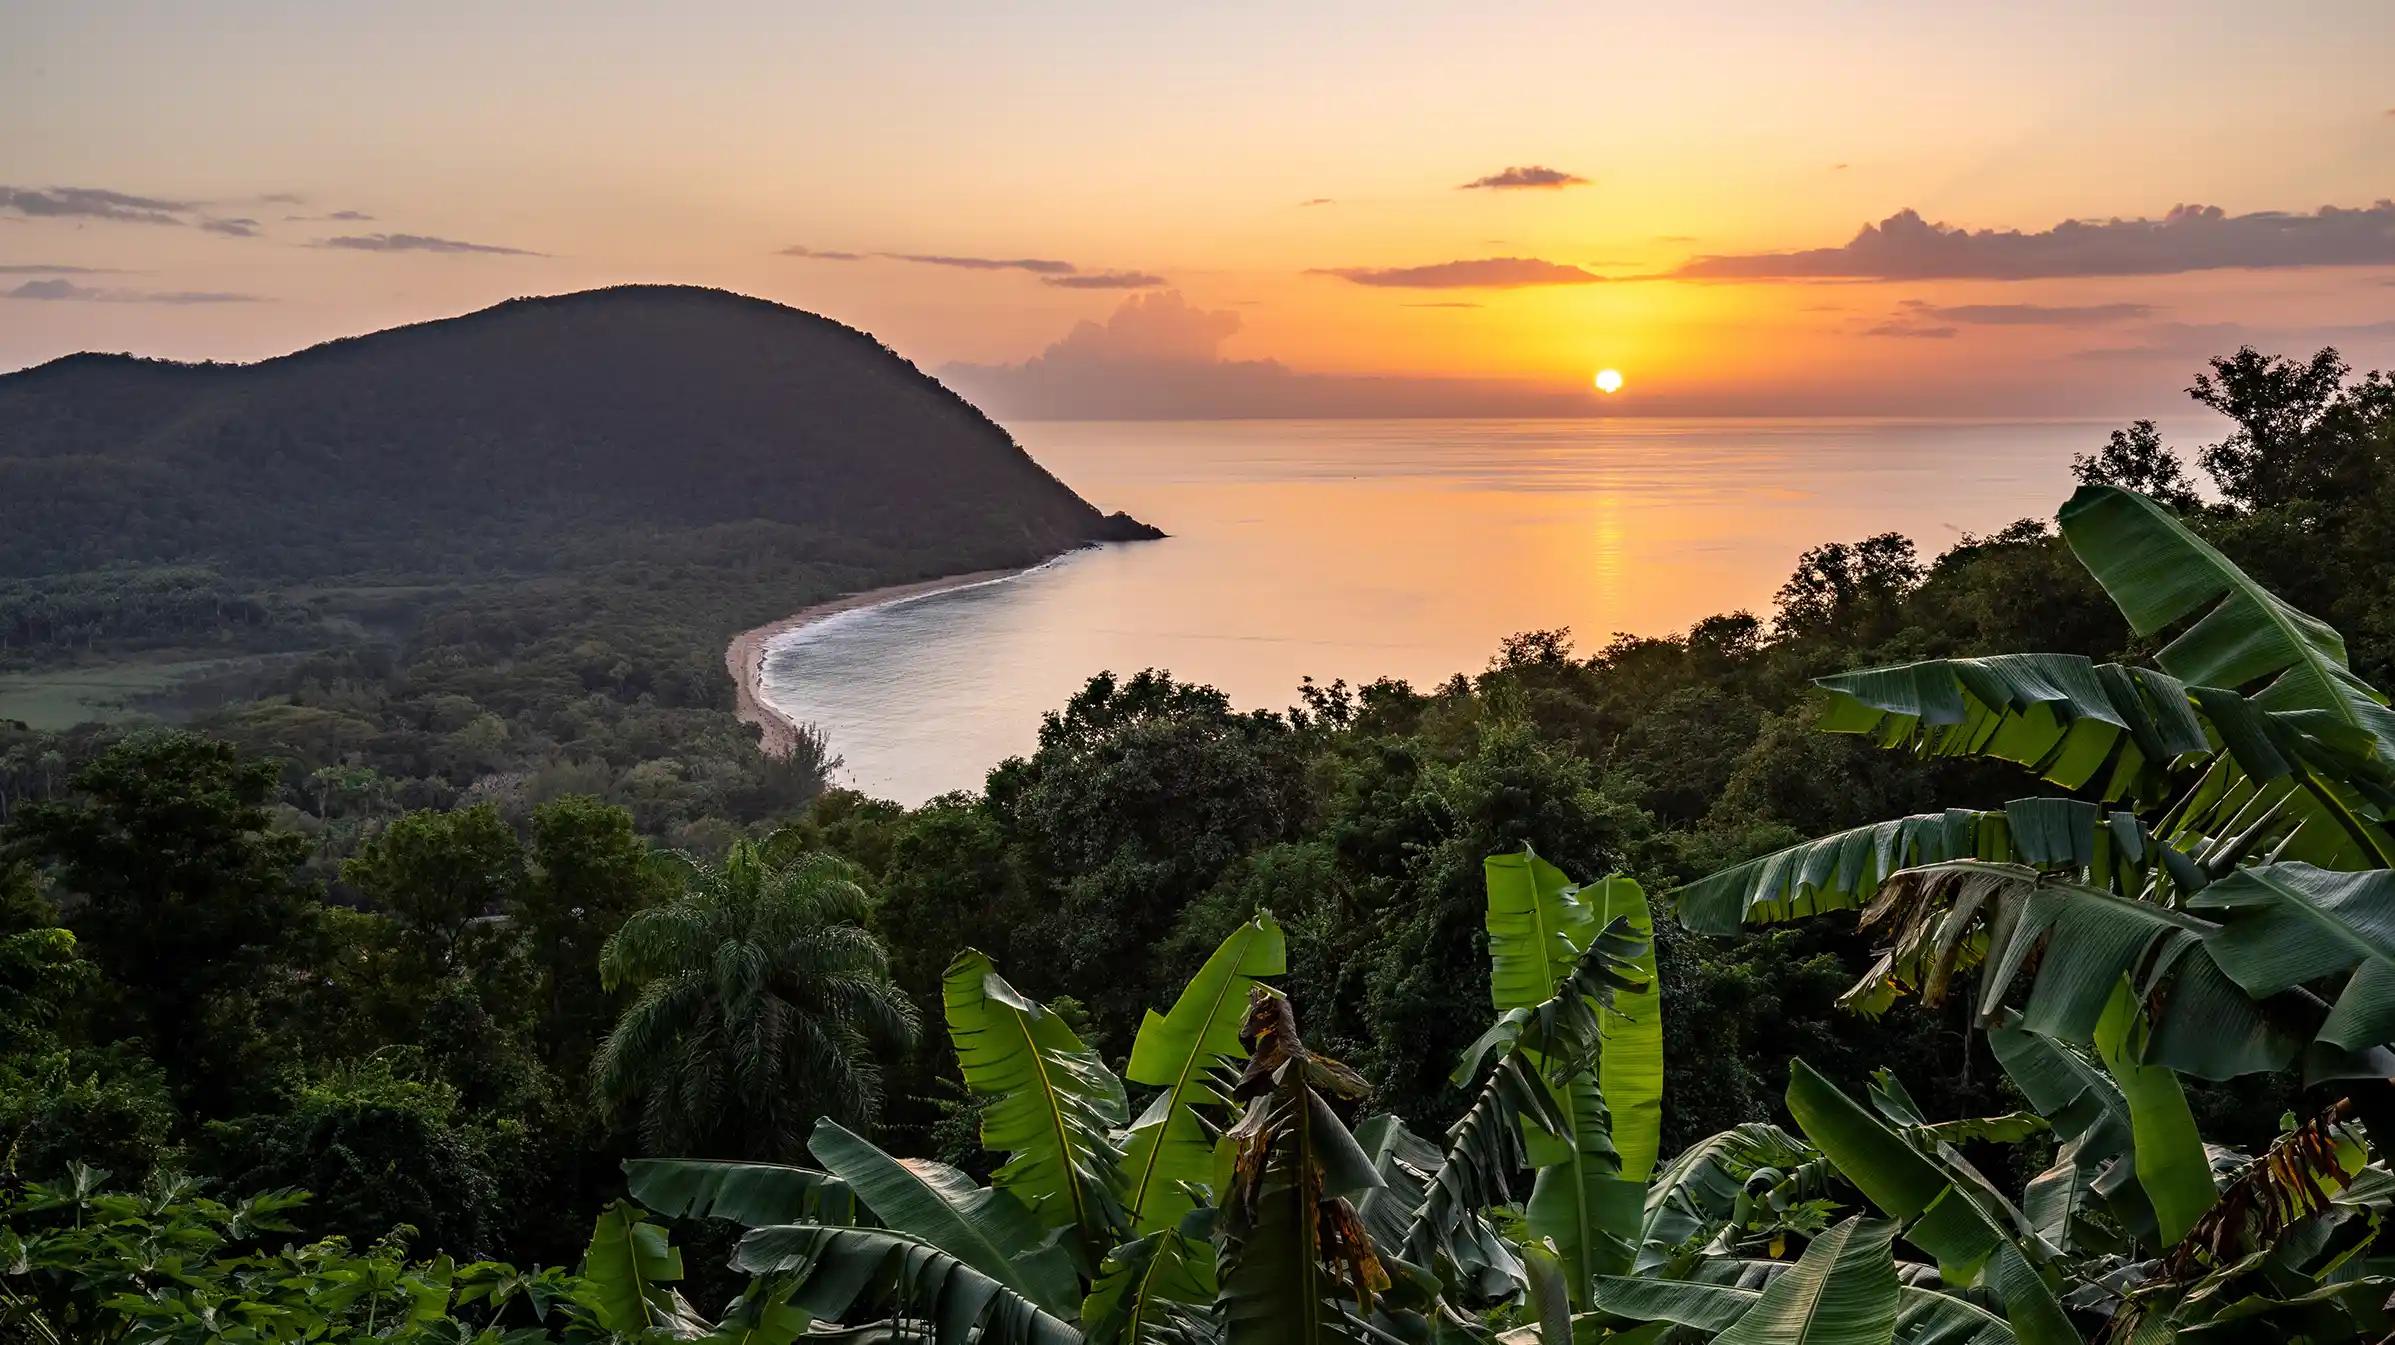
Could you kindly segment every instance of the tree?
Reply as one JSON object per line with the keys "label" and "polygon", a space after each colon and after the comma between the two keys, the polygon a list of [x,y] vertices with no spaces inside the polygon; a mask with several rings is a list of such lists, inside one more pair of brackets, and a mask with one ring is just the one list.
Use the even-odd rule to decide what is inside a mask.
{"label": "tree", "polygon": [[516,900],[525,880],[524,854],[515,834],[488,804],[450,811],[418,810],[396,820],[342,865],[342,877],[398,925],[407,951],[435,978],[458,969],[467,932],[479,918],[504,913]]}
{"label": "tree", "polygon": [[586,1071],[590,1047],[612,1023],[613,999],[600,985],[598,969],[602,949],[627,917],[665,894],[665,880],[627,810],[586,797],[566,797],[541,806],[532,817],[529,880],[521,885],[513,912],[540,980],[540,1037],[550,1065],[565,1077],[577,1077]]}
{"label": "tree", "polygon": [[1872,643],[1886,638],[1901,622],[1901,600],[1922,578],[1923,570],[1911,541],[1896,533],[1881,533],[1853,543],[1830,543],[1804,552],[1791,579],[1778,591],[1776,628],[1784,637],[1833,636],[1847,643]]}
{"label": "tree", "polygon": [[1103,1032],[1120,1040],[1135,1027],[1149,986],[1160,981],[1147,961],[1188,903],[1213,884],[1233,861],[1260,845],[1291,837],[1302,816],[1304,780],[1300,743],[1285,718],[1265,712],[1235,712],[1221,691],[1146,669],[1126,680],[1101,673],[1042,724],[1037,752],[994,769],[988,783],[988,804],[1023,853],[1046,910],[1026,933],[1093,1010]]}
{"label": "tree", "polygon": [[607,943],[600,962],[604,984],[637,992],[592,1062],[593,1098],[614,1119],[637,1111],[641,1136],[652,1151],[675,1150],[741,1158],[778,1159],[792,1155],[817,1116],[856,1126],[870,1123],[881,1101],[882,1059],[913,1045],[917,1019],[913,1005],[889,977],[886,952],[866,926],[870,905],[841,860],[815,853],[775,866],[744,840],[717,867],[692,863],[677,898],[632,915]]}
{"label": "tree", "polygon": [[2264,356],[2248,345],[2230,356],[2213,358],[2188,392],[2196,401],[2236,422],[2238,428],[2224,440],[2203,450],[2199,460],[2226,498],[2251,509],[2271,509],[2303,501],[2327,501],[2367,485],[2371,456],[2371,430],[2383,427],[2395,411],[2395,386],[2378,373],[2350,390],[2345,382],[2351,369],[2334,348],[2323,348],[2307,361]]}
{"label": "tree", "polygon": [[62,897],[66,923],[120,1000],[124,1025],[143,1034],[180,1095],[205,1111],[222,1101],[238,1082],[229,1064],[239,1044],[216,1037],[207,1010],[210,997],[250,990],[300,921],[308,899],[296,876],[306,841],[273,829],[267,805],[275,796],[277,772],[273,764],[242,756],[225,743],[188,732],[135,735],[104,752],[73,775],[69,797],[22,807],[4,832],[8,854],[47,868]]}
{"label": "tree", "polygon": [[2125,429],[2112,431],[2106,444],[2093,455],[2074,455],[2071,473],[2082,484],[2111,485],[2144,494],[2169,508],[2186,514],[2202,506],[2179,458],[2162,443],[2155,421],[2141,418]]}

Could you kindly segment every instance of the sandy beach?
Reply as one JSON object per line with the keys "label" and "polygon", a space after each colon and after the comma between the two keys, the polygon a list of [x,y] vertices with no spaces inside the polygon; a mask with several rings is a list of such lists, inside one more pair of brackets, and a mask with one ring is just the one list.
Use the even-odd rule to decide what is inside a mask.
{"label": "sandy beach", "polygon": [[739,633],[726,647],[726,665],[736,684],[736,715],[741,721],[759,726],[762,731],[761,750],[771,756],[785,756],[794,748],[799,732],[798,722],[770,704],[762,694],[763,663],[769,646],[774,637],[819,621],[838,613],[885,604],[1019,574],[1030,566],[980,571],[861,591],[810,606],[782,619]]}

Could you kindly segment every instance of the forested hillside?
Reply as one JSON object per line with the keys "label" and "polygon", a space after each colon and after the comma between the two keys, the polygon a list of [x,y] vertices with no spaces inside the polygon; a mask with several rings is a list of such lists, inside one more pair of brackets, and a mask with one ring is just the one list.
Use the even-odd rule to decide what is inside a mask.
{"label": "forested hillside", "polygon": [[146,715],[191,723],[272,756],[336,861],[375,810],[486,799],[524,808],[569,792],[631,807],[648,834],[722,846],[725,831],[802,803],[822,781],[820,743],[768,762],[735,718],[721,650],[731,634],[844,592],[1038,560],[1092,541],[1154,536],[1142,523],[1102,514],[1048,474],[981,413],[865,334],[811,314],[716,290],[637,286],[507,303],[475,314],[343,340],[253,365],[194,365],[86,354],[0,378],[0,803],[58,776],[41,761],[60,747],[7,729],[12,718],[46,730]]}
{"label": "forested hillside", "polygon": [[642,551],[658,534],[759,521],[796,530],[821,561],[888,567],[931,558],[958,570],[1035,559],[1090,540],[1137,535],[1136,527],[1107,519],[1040,468],[980,412],[859,330],[769,302],[702,288],[634,286],[506,303],[474,314],[346,339],[251,365],[190,365],[107,355],[77,355],[0,378],[0,576],[17,578],[124,565],[203,564],[231,576],[316,581],[347,576],[541,571]]}

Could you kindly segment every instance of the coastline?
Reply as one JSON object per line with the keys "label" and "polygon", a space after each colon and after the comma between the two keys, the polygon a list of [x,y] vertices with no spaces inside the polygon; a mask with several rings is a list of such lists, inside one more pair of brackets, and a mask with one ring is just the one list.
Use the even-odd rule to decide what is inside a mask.
{"label": "coastline", "polygon": [[809,606],[788,616],[735,635],[726,647],[726,666],[736,685],[736,717],[742,722],[758,726],[762,733],[759,749],[770,757],[785,757],[793,750],[801,731],[800,722],[774,706],[763,696],[762,677],[765,657],[773,638],[844,612],[883,605],[1014,576],[1035,567],[1031,565],[979,571],[860,591]]}

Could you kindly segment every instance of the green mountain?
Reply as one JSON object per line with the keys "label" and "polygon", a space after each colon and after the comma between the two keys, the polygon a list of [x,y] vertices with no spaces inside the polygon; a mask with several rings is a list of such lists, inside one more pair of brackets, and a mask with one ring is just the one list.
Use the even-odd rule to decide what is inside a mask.
{"label": "green mountain", "polygon": [[727,292],[685,287],[632,286],[512,302],[471,314],[342,340],[250,365],[186,364],[114,355],[76,355],[0,378],[0,579],[124,566],[203,565],[228,576],[286,580],[355,575],[526,573],[643,553],[657,537],[769,525],[781,552],[883,572],[935,572],[1029,562],[1085,542],[1157,535],[1128,517],[1104,515],[1042,469],[985,415],[867,334],[815,315]]}

